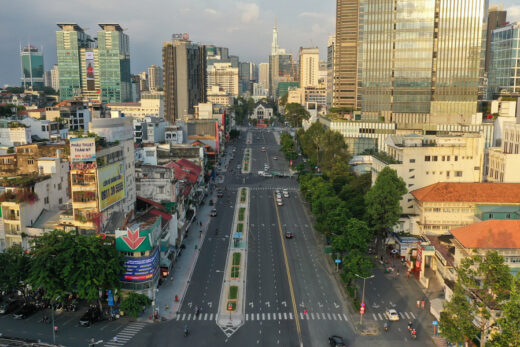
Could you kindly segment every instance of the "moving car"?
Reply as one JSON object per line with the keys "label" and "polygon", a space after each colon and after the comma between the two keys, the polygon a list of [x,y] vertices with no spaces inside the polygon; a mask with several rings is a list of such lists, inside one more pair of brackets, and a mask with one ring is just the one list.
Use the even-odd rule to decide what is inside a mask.
{"label": "moving car", "polygon": [[79,322],[81,326],[87,326],[87,327],[96,322],[101,320],[102,317],[100,309],[96,306],[91,306],[86,313],[84,313]]}
{"label": "moving car", "polygon": [[220,190],[218,190],[217,193],[217,197],[219,197],[219,198],[224,196],[224,193]]}
{"label": "moving car", "polygon": [[264,177],[272,178],[274,176],[270,173],[266,172],[265,174],[264,172]]}
{"label": "moving car", "polygon": [[346,345],[342,337],[335,335],[329,337],[329,345],[332,347],[346,347]]}
{"label": "moving car", "polygon": [[278,157],[276,156],[273,157],[274,160],[278,160]]}
{"label": "moving car", "polygon": [[23,305],[23,306],[13,313],[13,317],[16,319],[24,319],[35,313],[38,309],[36,305],[28,303],[27,303]]}
{"label": "moving car", "polygon": [[5,303],[0,306],[0,314],[8,314],[16,311],[22,307],[23,306],[23,302],[18,300],[14,301],[10,301]]}
{"label": "moving car", "polygon": [[266,151],[264,146],[263,148],[262,146],[261,151],[264,152]]}
{"label": "moving car", "polygon": [[286,231],[285,233],[285,237],[286,239],[290,239],[294,238],[294,233],[290,231]]}
{"label": "moving car", "polygon": [[289,198],[289,194],[287,190],[286,192],[284,189],[283,193],[283,197],[285,198]]}
{"label": "moving car", "polygon": [[283,206],[283,201],[281,200],[277,200],[277,205],[279,206]]}
{"label": "moving car", "polygon": [[216,217],[217,215],[217,211],[216,209],[212,209],[210,213],[211,218],[212,217]]}
{"label": "moving car", "polygon": [[390,309],[386,311],[387,318],[391,321],[398,321],[400,320],[398,312],[394,309]]}

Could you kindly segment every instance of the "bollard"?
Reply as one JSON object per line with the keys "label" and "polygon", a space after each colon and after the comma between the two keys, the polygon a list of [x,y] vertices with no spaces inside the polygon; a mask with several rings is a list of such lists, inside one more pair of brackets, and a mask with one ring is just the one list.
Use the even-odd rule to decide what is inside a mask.
{"label": "bollard", "polygon": [[178,295],[175,295],[175,302],[178,302],[179,300]]}

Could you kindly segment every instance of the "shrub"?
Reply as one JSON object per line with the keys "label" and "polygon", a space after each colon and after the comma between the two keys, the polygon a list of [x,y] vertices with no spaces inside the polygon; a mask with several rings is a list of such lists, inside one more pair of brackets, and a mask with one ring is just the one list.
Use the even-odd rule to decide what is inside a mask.
{"label": "shrub", "polygon": [[242,233],[243,231],[243,225],[244,224],[240,223],[238,224],[237,225],[237,232]]}
{"label": "shrub", "polygon": [[120,306],[120,309],[133,318],[137,318],[139,314],[143,311],[143,306],[147,306],[150,305],[151,301],[146,295],[140,294],[134,292],[130,292],[127,297],[124,298]]}
{"label": "shrub", "polygon": [[245,216],[245,207],[244,209],[243,207],[239,209],[239,217],[238,215],[239,221],[243,221]]}
{"label": "shrub", "polygon": [[238,296],[238,287],[236,286],[230,286],[229,293],[229,297],[227,297],[231,300],[236,300]]}
{"label": "shrub", "polygon": [[241,257],[241,253],[236,252],[238,253],[233,253],[232,265],[240,265]]}

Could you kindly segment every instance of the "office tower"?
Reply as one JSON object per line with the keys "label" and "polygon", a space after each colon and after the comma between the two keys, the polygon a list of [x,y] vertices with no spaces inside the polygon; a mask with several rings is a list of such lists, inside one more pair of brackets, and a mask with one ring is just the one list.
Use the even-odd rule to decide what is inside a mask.
{"label": "office tower", "polygon": [[239,84],[240,86],[239,91],[241,95],[248,92],[252,94],[252,85],[253,81],[256,81],[255,76],[255,64],[251,62],[240,62],[239,67],[240,65],[239,72]]}
{"label": "office tower", "polygon": [[172,123],[179,119],[187,119],[189,114],[194,114],[194,106],[201,102],[206,102],[206,87],[205,83],[206,73],[206,53],[205,46],[200,46],[188,40],[176,40],[172,42],[164,42],[162,52],[165,100],[165,118]]}
{"label": "office tower", "polygon": [[129,36],[123,33],[123,30],[119,24],[108,23],[104,24],[99,24],[102,30],[98,32],[97,42],[98,46],[97,50],[98,56],[100,89],[101,101],[105,103],[109,103],[126,102],[131,100],[131,88],[130,59]]}
{"label": "office tower", "polygon": [[275,19],[272,36],[272,40],[271,55],[284,54],[285,54],[285,50],[280,48],[278,44],[278,34],[276,17]]}
{"label": "office tower", "polygon": [[162,69],[160,66],[152,65],[148,68],[148,76],[149,90],[152,91],[156,91],[163,88],[163,74]]}
{"label": "office tower", "polygon": [[420,0],[412,3],[403,0],[376,2],[337,0],[337,26],[335,52],[335,80],[333,106],[360,106],[366,114],[383,115],[401,114],[466,115],[476,112],[481,71],[484,65],[483,47],[487,0],[464,0],[458,3]]}
{"label": "office tower", "polygon": [[259,75],[258,79],[263,88],[268,91],[269,89],[269,63],[260,63],[259,66]]}
{"label": "office tower", "polygon": [[137,75],[139,78],[139,87],[140,91],[149,91],[149,84],[148,75],[146,71],[143,71]]}
{"label": "office tower", "polygon": [[30,45],[28,45],[20,50],[21,66],[21,84],[23,88],[27,88],[31,87],[36,90],[42,89],[44,86],[44,70],[43,53],[35,47]]}
{"label": "office tower", "polygon": [[231,63],[227,62],[228,63],[215,63],[211,66],[207,68],[207,88],[208,90],[215,86],[222,88],[226,93],[232,96],[237,97],[239,93],[239,69],[234,67],[233,68]]}
{"label": "office tower", "polygon": [[319,48],[300,48],[299,57],[300,62],[299,65],[300,77],[299,75],[300,85],[301,88],[310,87],[317,87],[319,78]]}
{"label": "office tower", "polygon": [[285,81],[294,81],[295,67],[292,61],[292,54],[277,54],[269,56],[269,73],[270,83],[269,88],[270,92],[270,96],[276,98],[283,95],[278,94],[278,83]]}
{"label": "office tower", "polygon": [[492,34],[493,30],[506,26],[506,21],[507,11],[503,10],[503,5],[494,5],[489,7],[488,13],[488,17],[486,39],[486,43],[485,66],[485,73],[489,72],[489,67],[491,56],[490,57],[491,48],[491,44]]}
{"label": "office tower", "polygon": [[326,96],[327,94],[327,109],[332,106],[332,100],[334,81],[334,60],[335,40],[335,36],[333,35],[328,37],[327,54],[327,81],[326,85],[327,91]]}
{"label": "office tower", "polygon": [[229,62],[231,63],[232,67],[237,68],[239,68],[239,57],[237,56],[231,55],[233,56],[229,56]]}
{"label": "office tower", "polygon": [[82,77],[80,60],[85,59],[85,55],[81,56],[81,49],[89,48],[93,42],[90,36],[86,34],[80,26],[74,23],[57,23],[61,30],[56,32],[57,56],[59,71],[60,100],[69,100],[81,95],[82,87]]}
{"label": "office tower", "polygon": [[[336,15],[336,40],[334,60],[334,84],[332,106],[337,107],[357,108],[358,98],[357,86],[358,87],[357,72],[358,38],[359,0],[337,0]],[[389,11],[392,12],[390,7]]]}
{"label": "office tower", "polygon": [[490,52],[490,61],[488,79],[488,96],[494,99],[501,95],[519,97],[520,93],[520,24],[518,23],[512,23],[500,28],[493,30],[491,37]]}
{"label": "office tower", "polygon": [[128,35],[124,34],[120,24],[99,24],[102,30],[98,31],[97,44],[76,23],[59,23],[58,25],[62,30],[56,32],[58,63],[60,82],[60,99],[65,100],[81,96],[87,99],[100,101],[106,103],[126,102],[131,100],[131,87],[129,41]]}

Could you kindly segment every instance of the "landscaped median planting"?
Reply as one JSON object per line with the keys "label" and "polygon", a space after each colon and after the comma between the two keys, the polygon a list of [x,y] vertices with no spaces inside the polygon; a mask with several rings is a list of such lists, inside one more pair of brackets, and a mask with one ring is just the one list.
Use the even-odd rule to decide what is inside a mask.
{"label": "landscaped median planting", "polygon": [[241,253],[235,252],[234,254],[233,252],[233,256],[232,265],[240,265],[241,257]]}
{"label": "landscaped median planting", "polygon": [[244,227],[242,223],[238,223],[240,224],[237,224],[237,229],[235,230],[239,233],[242,233],[243,231],[243,227]]}
{"label": "landscaped median planting", "polygon": [[238,218],[240,222],[241,220],[241,222],[244,221],[245,208],[243,207],[242,206],[239,210],[239,214]]}
{"label": "landscaped median planting", "polygon": [[250,164],[251,154],[251,150],[250,148],[246,148],[246,149],[244,152],[244,154],[242,164],[242,173],[250,173]]}
{"label": "landscaped median planting", "polygon": [[242,188],[241,191],[240,202],[242,203],[246,202],[247,192],[248,191],[244,188]]}

